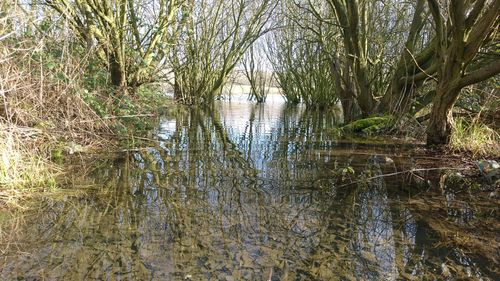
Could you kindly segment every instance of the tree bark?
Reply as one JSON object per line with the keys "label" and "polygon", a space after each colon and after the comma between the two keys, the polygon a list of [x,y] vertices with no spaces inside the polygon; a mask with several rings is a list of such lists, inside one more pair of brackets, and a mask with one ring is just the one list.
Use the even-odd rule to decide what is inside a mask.
{"label": "tree bark", "polygon": [[182,88],[178,80],[180,80],[176,77],[175,79],[174,77],[174,100],[178,102],[182,102],[183,100]]}
{"label": "tree bark", "polygon": [[376,103],[370,87],[369,79],[368,54],[367,49],[368,43],[366,35],[367,27],[365,23],[367,15],[365,3],[360,3],[351,0],[346,2],[335,0],[331,0],[330,5],[333,10],[338,22],[342,27],[342,36],[344,44],[343,48],[344,50],[345,61],[344,71],[337,71],[337,75],[341,77],[340,80],[343,86],[344,90],[340,90],[347,96],[343,98],[341,93],[341,100],[344,109],[345,121],[350,119],[357,114],[350,113],[356,113],[353,106],[360,110],[362,115],[366,117],[374,112]]}
{"label": "tree bark", "polygon": [[460,89],[452,89],[445,87],[436,89],[436,95],[434,99],[433,105],[430,117],[430,122],[427,128],[427,145],[445,145],[449,143],[454,126],[454,123],[452,109],[454,104],[460,93]]}
{"label": "tree bark", "polygon": [[437,43],[436,48],[436,57],[438,64],[438,82],[430,118],[430,122],[427,129],[427,145],[445,145],[449,143],[453,127],[453,121],[452,110],[462,88],[468,85],[485,80],[499,73],[500,67],[499,61],[494,61],[468,74],[466,70],[482,46],[492,35],[491,31],[494,27],[499,17],[500,0],[493,0],[488,7],[484,7],[482,1],[477,1],[467,16],[467,12],[472,4],[464,1],[451,1],[448,10],[449,17],[444,19],[439,0],[427,0],[435,23]]}
{"label": "tree bark", "polygon": [[[341,105],[342,106],[344,123],[348,123],[353,121],[357,119],[362,115],[362,111],[358,103],[355,86],[354,86],[349,77],[342,76],[342,75],[338,61],[338,59],[332,59],[330,65],[330,71],[332,79],[334,84],[339,90],[339,94]],[[346,66],[347,69],[350,66]]]}
{"label": "tree bark", "polygon": [[114,87],[122,89],[127,87],[126,83],[126,75],[124,67],[121,63],[116,60],[114,56],[110,57],[109,67],[111,82]]}
{"label": "tree bark", "polygon": [[359,118],[362,114],[360,107],[357,102],[357,100],[353,92],[348,90],[341,90],[339,93],[341,105],[342,105],[343,115],[344,119],[344,123],[348,123],[353,121]]}

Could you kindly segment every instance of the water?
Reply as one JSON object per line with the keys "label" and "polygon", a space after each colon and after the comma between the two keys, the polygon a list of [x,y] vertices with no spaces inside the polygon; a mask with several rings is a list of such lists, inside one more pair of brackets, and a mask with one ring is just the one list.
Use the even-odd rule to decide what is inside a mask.
{"label": "water", "polygon": [[0,262],[0,279],[39,280],[403,280],[454,280],[462,277],[477,280],[499,280],[498,201],[475,197],[468,192],[469,187],[456,188],[443,186],[440,181],[447,170],[440,168],[450,165],[426,152],[419,145],[385,140],[340,137],[336,112],[315,112],[300,108],[288,108],[281,104],[258,106],[243,102],[221,102],[210,112],[198,110],[175,110],[163,117],[153,135],[158,141],[141,149],[102,158],[94,163],[85,165],[86,176],[75,181],[78,186],[36,199],[32,207],[23,212],[8,243],[3,243]]}

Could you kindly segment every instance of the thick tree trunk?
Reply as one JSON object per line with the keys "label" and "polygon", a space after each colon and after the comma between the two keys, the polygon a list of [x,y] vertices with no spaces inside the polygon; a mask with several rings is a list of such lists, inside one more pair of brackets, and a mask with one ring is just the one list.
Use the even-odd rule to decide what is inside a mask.
{"label": "thick tree trunk", "polygon": [[348,90],[341,90],[339,94],[343,112],[344,123],[348,123],[353,121],[357,119],[362,115],[361,112],[360,106],[358,105],[357,100],[353,92]]}
{"label": "thick tree trunk", "polygon": [[[447,13],[443,13],[439,0],[427,0],[435,23],[437,43],[436,48],[436,54],[438,66],[438,82],[429,124],[427,131],[427,145],[443,145],[449,143],[453,127],[452,108],[462,88],[469,85],[488,79],[500,72],[500,63],[494,61],[468,73],[467,68],[485,42],[492,36],[495,24],[498,25],[500,0],[491,1],[486,7],[485,1],[451,1]],[[442,14],[449,14],[449,19],[444,18]]]}
{"label": "thick tree trunk", "polygon": [[127,86],[127,81],[125,68],[123,64],[118,61],[115,57],[116,56],[111,56],[109,60],[109,67],[111,82],[114,87],[121,89],[125,89]]}
{"label": "thick tree trunk", "polygon": [[367,67],[357,67],[360,68],[356,72],[357,77],[356,82],[357,82],[358,94],[357,103],[362,111],[363,117],[367,117],[374,112],[376,103],[374,98],[371,92],[370,86],[368,80],[368,74],[367,76],[368,71]]}
{"label": "thick tree trunk", "polygon": [[[336,59],[332,59],[330,66],[331,74],[333,82],[339,90],[339,94],[340,100],[342,106],[344,123],[348,123],[359,118],[362,114],[361,109],[358,103],[354,86],[349,77],[342,77],[340,69]],[[348,70],[348,66],[346,69]]]}
{"label": "thick tree trunk", "polygon": [[446,110],[440,109],[442,110],[437,110],[431,114],[431,119],[430,117],[431,122],[427,129],[427,139],[426,141],[427,145],[445,145],[449,143],[453,127],[453,119],[451,111],[447,113]]}
{"label": "thick tree trunk", "polygon": [[454,123],[452,111],[455,102],[460,92],[460,89],[450,89],[446,87],[438,87],[434,100],[430,118],[430,122],[427,128],[427,145],[444,145],[449,144],[452,132],[454,128]]}

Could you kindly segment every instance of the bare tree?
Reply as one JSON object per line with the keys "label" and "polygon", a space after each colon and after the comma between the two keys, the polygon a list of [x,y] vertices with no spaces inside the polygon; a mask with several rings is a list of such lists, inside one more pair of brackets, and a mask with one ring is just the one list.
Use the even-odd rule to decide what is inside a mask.
{"label": "bare tree", "polygon": [[339,88],[331,82],[330,59],[333,51],[330,47],[334,46],[338,33],[328,25],[320,21],[300,4],[289,1],[281,1],[279,12],[275,18],[282,24],[281,28],[275,31],[273,35],[268,37],[267,48],[268,57],[271,62],[278,83],[286,100],[291,103],[304,102],[307,106],[321,108],[330,106],[338,102]]}
{"label": "bare tree", "polygon": [[432,145],[448,144],[454,126],[452,111],[453,107],[461,91],[465,87],[485,80],[500,73],[500,62],[498,58],[492,60],[477,62],[478,52],[491,40],[498,42],[498,28],[500,21],[500,0],[451,1],[427,0],[434,20],[437,40],[436,47],[438,74],[435,96],[433,102],[429,125],[427,129],[427,144]]}
{"label": "bare tree", "polygon": [[250,90],[249,99],[255,99],[259,104],[265,101],[271,85],[273,79],[271,74],[267,70],[264,63],[265,55],[263,52],[263,46],[254,44],[248,50],[245,54],[242,61],[244,75],[248,81],[250,85]]}
{"label": "bare tree", "polygon": [[177,30],[179,31],[180,41],[172,53],[171,60],[173,71],[175,76],[174,89],[174,95],[177,100],[187,104],[210,102],[220,93],[227,80],[228,76],[235,67],[249,47],[263,34],[272,28],[267,24],[277,3],[271,0],[261,0],[257,1],[239,0],[226,1],[218,0],[191,0],[183,9]]}
{"label": "bare tree", "polygon": [[418,89],[428,80],[432,80],[437,68],[437,64],[435,61],[435,41],[432,36],[424,36],[424,32],[428,31],[426,20],[428,15],[426,8],[426,0],[418,0],[413,10],[413,16],[404,46],[397,46],[399,53],[399,58],[391,75],[390,85],[382,98],[378,108],[378,112],[388,112],[403,115],[409,113],[413,102],[413,98],[417,96]]}

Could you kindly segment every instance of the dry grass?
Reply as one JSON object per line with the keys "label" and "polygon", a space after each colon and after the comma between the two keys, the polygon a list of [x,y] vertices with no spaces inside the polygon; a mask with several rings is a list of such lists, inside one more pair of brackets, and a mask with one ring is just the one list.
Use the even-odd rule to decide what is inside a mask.
{"label": "dry grass", "polygon": [[[13,19],[19,24],[23,24],[24,14],[15,10],[15,6],[7,6],[6,15],[0,18],[0,208],[6,204],[16,204],[17,200],[35,190],[45,190],[56,185],[55,178],[62,169],[50,161],[52,151],[63,143],[72,142],[84,147],[96,147],[108,145],[109,141],[103,135],[112,132],[108,126],[108,122],[100,117],[82,98],[81,92],[85,58],[72,56],[68,43],[61,39],[22,37],[15,33],[9,31],[9,21]],[[44,57],[55,46],[59,46],[64,54],[60,60],[48,65]],[[0,10],[6,9],[0,5]],[[48,41],[51,45],[47,46]]]}
{"label": "dry grass", "polygon": [[[80,88],[79,81],[83,71],[81,63],[75,62],[75,58],[69,57],[61,64],[66,69],[57,69],[47,70],[42,63],[32,60],[31,55],[32,50],[25,48],[26,51],[16,53],[7,57],[0,57],[3,62],[0,66],[0,84],[3,89],[0,102],[0,118],[3,123],[27,127],[34,127],[81,142],[87,142],[98,137],[100,133],[105,131],[110,132],[106,122],[99,117],[83,100],[78,92]],[[68,78],[64,81],[58,81],[52,78],[57,74]],[[0,44],[0,51],[8,48]]]}
{"label": "dry grass", "polygon": [[[62,135],[66,138],[87,142],[97,136],[101,132],[111,132],[107,125],[82,98],[83,80],[87,60],[91,53],[84,56],[75,55],[71,48],[71,43],[67,36],[40,34],[36,36],[25,36],[12,32],[13,26],[9,26],[9,21],[15,21],[19,25],[31,25],[27,16],[22,10],[16,9],[17,5],[11,6],[7,5],[6,16],[0,19],[0,34],[7,34],[0,37],[0,123],[42,129],[53,135]],[[50,55],[56,51],[60,53],[56,56]]]}
{"label": "dry grass", "polygon": [[0,124],[0,205],[17,206],[20,199],[26,197],[33,190],[45,190],[53,188],[56,186],[55,178],[60,169],[49,161],[46,151],[50,146],[50,142],[47,142],[48,136],[39,130],[14,126],[5,126],[5,124]]}

